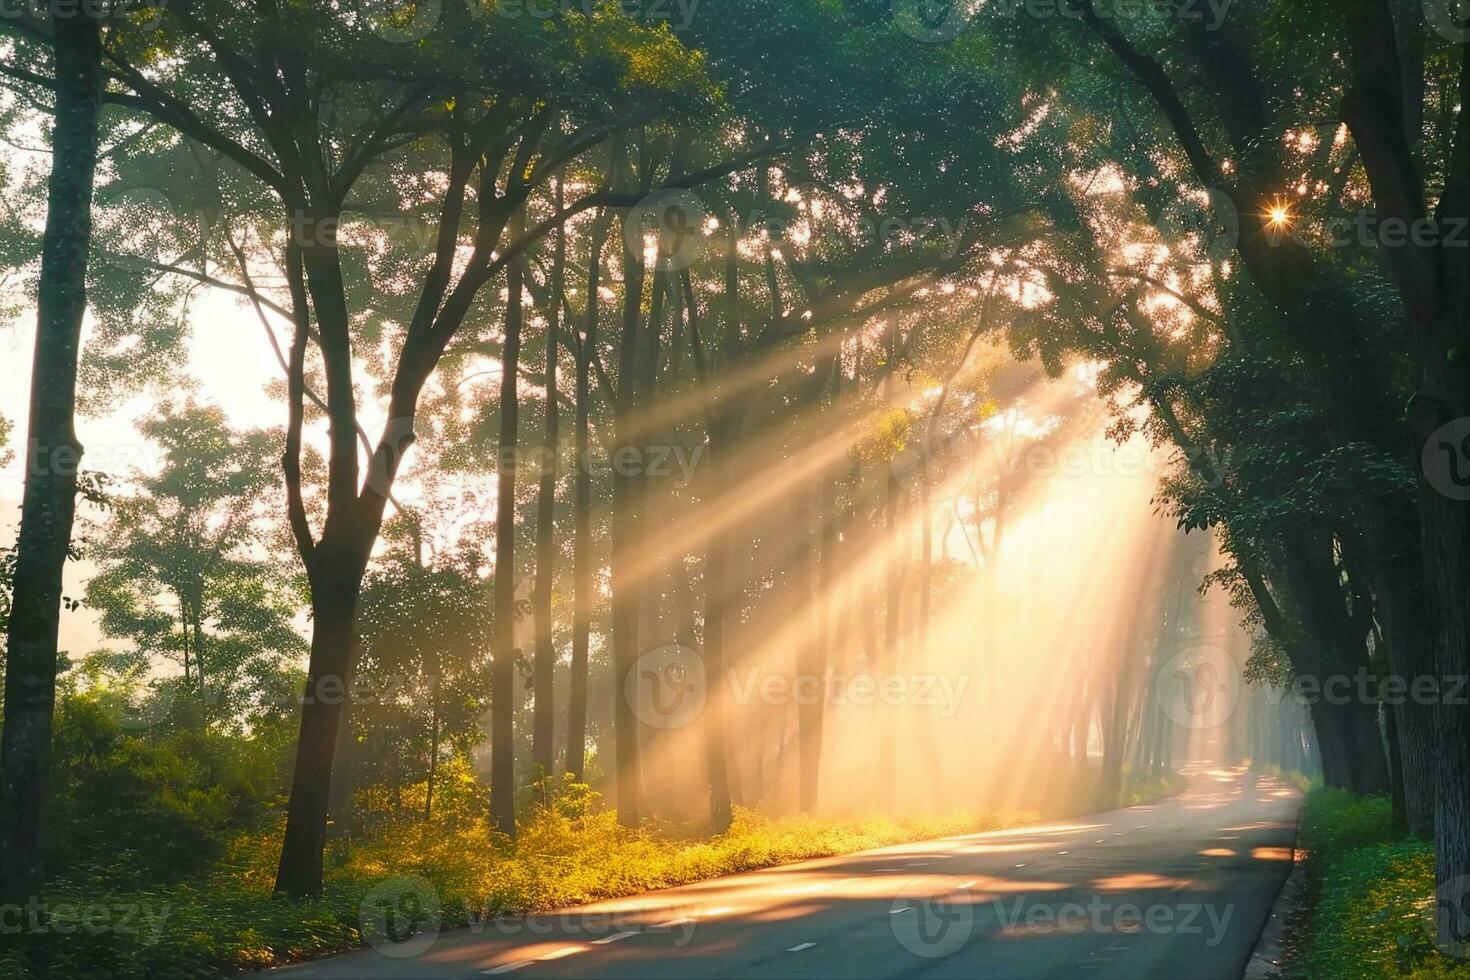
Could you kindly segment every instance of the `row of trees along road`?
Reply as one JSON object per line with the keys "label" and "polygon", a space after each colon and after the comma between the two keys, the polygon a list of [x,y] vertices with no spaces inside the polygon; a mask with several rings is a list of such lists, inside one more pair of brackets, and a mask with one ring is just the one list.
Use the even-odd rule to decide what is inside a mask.
{"label": "row of trees along road", "polygon": [[[940,39],[885,2],[760,3],[702,10],[678,31],[606,8],[539,19],[452,2],[377,16],[340,6],[217,8],[209,1],[90,17],[7,18],[7,125],[50,125],[52,171],[37,279],[38,343],[27,441],[42,450],[72,445],[77,392],[100,403],[178,370],[180,309],[203,287],[239,294],[278,347],[286,525],[311,597],[307,689],[375,662],[372,639],[399,626],[365,587],[383,533],[407,558],[381,575],[433,576],[422,557],[424,516],[393,500],[406,452],[436,478],[493,470],[497,484],[489,623],[488,690],[453,698],[491,704],[491,807],[500,830],[515,833],[514,686],[518,646],[534,673],[533,764],[555,765],[553,567],[571,552],[571,689],[561,759],[581,778],[589,733],[608,733],[618,812],[631,825],[646,814],[639,750],[656,746],[624,698],[589,728],[589,668],[606,588],[613,678],[624,678],[654,641],[696,645],[711,678],[773,627],[790,633],[804,673],[852,638],[882,664],[917,655],[947,558],[932,554],[933,499],[904,485],[903,449],[959,442],[1020,387],[982,354],[995,337],[1055,373],[1079,358],[1102,363],[1097,383],[1122,437],[1136,432],[1179,453],[1164,499],[1183,528],[1218,530],[1229,562],[1215,576],[1259,630],[1257,677],[1377,671],[1446,678],[1470,672],[1465,606],[1470,513],[1419,466],[1467,406],[1467,252],[1451,239],[1375,248],[1336,240],[1331,221],[1360,212],[1451,228],[1470,208],[1470,138],[1459,108],[1470,77],[1462,39],[1391,0],[1257,4],[1220,21],[1117,21],[1076,0],[1057,19],[981,15]],[[0,898],[33,893],[41,879],[39,815],[55,686],[58,608],[77,488],[75,468],[28,468],[8,625]],[[1375,704],[1312,705],[1325,778],[1363,792],[1394,788],[1407,826],[1435,838],[1442,881],[1470,874],[1470,735],[1462,708],[1410,703],[1391,706],[1391,752],[1380,751]],[[277,889],[292,896],[317,893],[346,711],[337,699],[304,699]],[[756,710],[738,724],[765,737],[729,743],[735,715],[719,690],[701,741],[713,823],[728,821],[732,797],[755,792],[785,721]],[[570,485],[507,464],[518,446],[558,447],[565,407],[578,459],[661,445],[708,453],[695,481],[578,467]],[[820,705],[798,714],[798,804],[814,806],[822,750]],[[1003,487],[950,514],[999,531]],[[533,643],[517,644],[517,581],[529,577]],[[893,786],[893,731],[879,731],[875,780]],[[86,285],[96,330],[78,355]],[[776,459],[789,461],[777,480],[747,477]],[[465,603],[457,584],[421,588]],[[431,739],[456,726],[435,710]],[[428,642],[416,657],[455,656]]]}

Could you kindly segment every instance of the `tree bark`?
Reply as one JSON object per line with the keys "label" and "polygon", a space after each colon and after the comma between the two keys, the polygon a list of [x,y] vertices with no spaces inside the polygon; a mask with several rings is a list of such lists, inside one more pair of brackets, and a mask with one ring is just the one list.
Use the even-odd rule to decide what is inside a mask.
{"label": "tree bark", "polygon": [[[533,760],[542,776],[554,775],[554,682],[556,654],[553,639],[552,604],[555,556],[555,498],[558,472],[559,430],[560,423],[557,386],[558,335],[561,329],[561,305],[566,249],[565,227],[561,226],[555,237],[550,289],[551,303],[548,315],[544,384],[545,398],[545,426],[540,465],[537,512],[535,588],[533,598],[536,638],[534,665],[533,738]],[[562,206],[561,180],[557,180],[554,198],[558,212]]]}
{"label": "tree bark", "polygon": [[588,661],[593,603],[595,599],[595,565],[592,554],[592,476],[590,465],[591,372],[593,359],[597,356],[599,299],[603,251],[611,214],[603,211],[595,220],[591,232],[591,249],[588,261],[585,319],[576,365],[575,471],[573,533],[573,562],[574,598],[572,652],[568,715],[566,769],[578,783],[585,780],[585,763],[588,687]]}
{"label": "tree bark", "polygon": [[325,539],[321,545],[322,571],[312,577],[313,631],[308,672],[284,839],[275,886],[276,893],[296,898],[321,894],[323,876],[323,860],[336,743],[345,711],[343,692],[350,690],[352,677],[352,651],[357,607],[368,547],[339,551],[340,561],[332,561],[333,552]]}
{"label": "tree bark", "polygon": [[78,7],[69,16],[53,15],[56,88],[53,154],[39,282],[37,331],[29,405],[26,468],[7,640],[3,735],[0,742],[0,903],[23,903],[42,886],[41,809],[45,793],[54,705],[63,571],[70,547],[81,449],[74,428],[80,335],[86,306],[86,275],[91,229],[91,200],[97,153],[97,132],[102,90],[99,21]]}
{"label": "tree bark", "polygon": [[638,658],[639,609],[642,587],[631,566],[636,555],[643,484],[641,477],[624,473],[616,461],[624,450],[633,448],[631,432],[638,404],[638,380],[641,370],[639,337],[644,279],[643,259],[624,240],[622,262],[625,276],[617,394],[614,407],[614,444],[611,569],[612,636],[615,702],[614,721],[617,812],[620,824],[635,828],[641,821],[641,779],[639,767],[639,727],[632,697],[637,691],[628,684]]}
{"label": "tree bark", "polygon": [[[521,334],[523,325],[525,261],[519,257],[507,266],[508,291],[502,356],[494,579],[494,613],[491,676],[491,818],[494,829],[515,838],[515,778],[514,733],[516,666],[515,628],[516,616],[516,501],[519,409],[518,388]],[[518,238],[525,219],[521,211],[512,220],[512,234]]]}

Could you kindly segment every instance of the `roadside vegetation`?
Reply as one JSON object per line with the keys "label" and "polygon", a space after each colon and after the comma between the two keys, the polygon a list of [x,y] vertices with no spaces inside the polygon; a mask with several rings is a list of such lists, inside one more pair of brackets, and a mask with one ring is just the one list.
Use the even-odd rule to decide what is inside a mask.
{"label": "roadside vegetation", "polygon": [[[369,788],[356,801],[375,830],[359,840],[340,836],[329,846],[323,895],[297,904],[271,894],[282,818],[250,795],[249,758],[224,759],[220,746],[169,739],[151,744],[112,725],[93,698],[67,697],[59,716],[72,748],[89,739],[57,796],[58,838],[75,854],[36,905],[47,916],[45,929],[26,932],[0,959],[0,976],[24,980],[46,977],[183,980],[325,956],[376,942],[399,943],[417,933],[482,923],[494,916],[550,910],[772,866],[919,840],[1000,829],[1037,818],[1029,813],[958,812],[922,818],[876,817],[827,820],[796,816],[770,818],[737,806],[729,831],[712,836],[686,836],[681,827],[651,823],[629,830],[585,783],[540,781],[523,794],[516,842],[492,829],[487,796],[464,759],[443,764],[431,819],[423,820],[427,783],[405,784],[395,796]],[[104,823],[124,848],[104,857],[92,844]],[[204,769],[230,768],[212,788],[204,785]],[[167,777],[178,792],[157,792],[148,780]],[[102,807],[96,793],[113,795],[118,805]]]}
{"label": "roadside vegetation", "polygon": [[1362,797],[1340,790],[1318,787],[1308,795],[1303,812],[1299,844],[1306,852],[1308,906],[1300,924],[1304,933],[1287,975],[1315,980],[1375,977],[1415,978],[1470,977],[1470,962],[1443,955],[1435,946],[1434,915],[1435,897],[1434,852],[1432,842],[1405,835],[1395,824],[1390,800],[1384,796]]}

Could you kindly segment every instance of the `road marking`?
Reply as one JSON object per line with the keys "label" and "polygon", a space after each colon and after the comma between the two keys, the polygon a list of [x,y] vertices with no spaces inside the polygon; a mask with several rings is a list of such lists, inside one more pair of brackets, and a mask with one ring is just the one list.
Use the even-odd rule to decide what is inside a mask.
{"label": "road marking", "polygon": [[909,867],[921,867],[928,866],[929,862],[910,862],[906,865]]}
{"label": "road marking", "polygon": [[912,910],[912,907],[905,906],[901,908],[895,909],[890,911],[890,915],[895,915],[904,912]]}
{"label": "road marking", "polygon": [[1026,867],[1026,863],[1020,863],[1015,865],[1015,868],[1022,868]]}
{"label": "road marking", "polygon": [[482,971],[483,975],[497,975],[507,973],[532,964],[532,960],[524,960],[503,965],[486,971]]}
{"label": "road marking", "polygon": [[637,931],[624,931],[599,939],[593,941],[594,944],[610,944],[637,935]]}
{"label": "road marking", "polygon": [[1070,852],[1066,850],[1062,850],[1057,852],[1055,852],[1059,855],[1065,855],[1069,853]]}
{"label": "road marking", "polygon": [[959,887],[961,889],[967,889],[975,885],[976,881],[972,880],[967,882],[962,883]]}
{"label": "road marking", "polygon": [[690,923],[692,919],[688,917],[681,917],[661,923],[655,925],[649,928],[656,929],[666,929]]}
{"label": "road marking", "polygon": [[818,945],[814,942],[806,942],[790,948],[786,951],[793,953],[800,952]]}
{"label": "road marking", "polygon": [[538,961],[550,961],[557,960],[584,951],[585,947],[578,945],[573,945],[560,948],[550,952],[538,958]]}
{"label": "road marking", "polygon": [[1100,844],[1106,842],[1106,838],[1102,839],[1099,839],[1095,841],[1096,844]]}

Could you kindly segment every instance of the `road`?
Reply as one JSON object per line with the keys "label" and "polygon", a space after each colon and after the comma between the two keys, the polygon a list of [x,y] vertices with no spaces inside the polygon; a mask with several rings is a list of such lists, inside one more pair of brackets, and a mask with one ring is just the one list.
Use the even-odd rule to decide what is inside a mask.
{"label": "road", "polygon": [[1291,862],[1300,794],[1267,777],[1201,767],[1192,769],[1187,791],[1163,802],[1048,824],[905,845],[758,871],[533,917],[503,919],[271,972],[282,980],[396,978],[400,980],[510,976],[515,980],[614,978],[689,980],[696,978],[1036,978],[1118,980],[1239,979]]}

